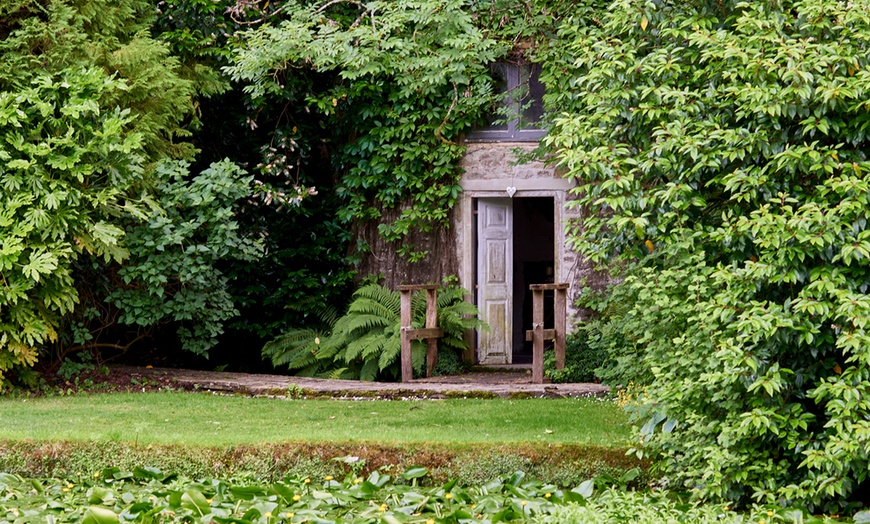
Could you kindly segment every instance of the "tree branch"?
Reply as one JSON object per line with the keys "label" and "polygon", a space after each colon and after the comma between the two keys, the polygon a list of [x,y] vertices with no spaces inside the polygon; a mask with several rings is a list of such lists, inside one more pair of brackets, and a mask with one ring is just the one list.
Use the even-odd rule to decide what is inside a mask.
{"label": "tree branch", "polygon": [[446,139],[442,135],[442,131],[448,120],[452,112],[458,103],[458,89],[456,83],[452,83],[454,90],[454,98],[443,120],[435,132],[435,136],[443,143],[449,145],[455,145],[457,144]]}

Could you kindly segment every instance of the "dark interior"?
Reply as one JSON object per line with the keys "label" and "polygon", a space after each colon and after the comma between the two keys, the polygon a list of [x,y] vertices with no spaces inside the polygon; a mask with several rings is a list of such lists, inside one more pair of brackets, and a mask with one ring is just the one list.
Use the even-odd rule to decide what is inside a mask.
{"label": "dark interior", "polygon": [[[514,306],[513,363],[532,363],[532,342],[525,342],[525,332],[532,329],[532,295],[528,285],[554,282],[554,233],[554,203],[551,197],[514,198],[513,208],[514,290]],[[554,324],[552,316],[553,302],[552,291],[545,295],[545,328],[552,328]]]}

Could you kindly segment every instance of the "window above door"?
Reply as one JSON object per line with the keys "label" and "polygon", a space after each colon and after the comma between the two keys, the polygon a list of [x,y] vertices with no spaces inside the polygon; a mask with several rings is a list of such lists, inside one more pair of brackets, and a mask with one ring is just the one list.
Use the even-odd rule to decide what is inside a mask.
{"label": "window above door", "polygon": [[543,115],[543,103],[544,85],[539,81],[540,65],[528,63],[497,62],[490,65],[493,77],[496,81],[496,91],[504,95],[494,114],[490,115],[488,125],[477,128],[467,135],[466,140],[472,142],[523,141],[537,141],[545,135],[545,131],[537,127]]}

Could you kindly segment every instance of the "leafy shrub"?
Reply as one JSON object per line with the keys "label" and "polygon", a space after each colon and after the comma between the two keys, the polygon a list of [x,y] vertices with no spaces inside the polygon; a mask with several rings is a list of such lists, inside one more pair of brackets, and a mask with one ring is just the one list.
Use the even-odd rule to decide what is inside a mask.
{"label": "leafy shrub", "polygon": [[828,517],[815,517],[800,510],[787,510],[777,506],[755,506],[745,512],[735,512],[720,504],[710,504],[686,503],[669,493],[638,492],[613,489],[608,489],[595,494],[591,499],[582,504],[571,504],[555,508],[551,514],[534,519],[533,522],[552,524],[605,524],[615,522],[630,522],[634,524],[650,524],[690,522],[694,524],[733,524],[773,522],[819,524],[839,521]]}
{"label": "leafy shrub", "polygon": [[607,309],[616,337],[610,337],[626,379],[649,380],[637,398],[643,454],[653,453],[670,481],[704,498],[807,505],[839,512],[857,502],[870,477],[870,345],[870,139],[867,134],[870,59],[861,40],[870,36],[867,2],[852,4],[814,0],[771,2],[657,2],[621,0],[597,16],[595,26],[582,19],[568,22],[561,33],[574,42],[572,81],[578,88],[546,142],[558,149],[569,176],[578,181],[576,205],[595,211],[576,223],[570,237],[584,255],[613,265],[621,278]]}
{"label": "leafy shrub", "polygon": [[460,374],[468,368],[468,365],[462,360],[460,352],[456,351],[446,351],[442,352],[439,352],[436,364],[432,372],[433,376],[447,376]]}
{"label": "leafy shrub", "polygon": [[[299,375],[374,380],[379,378],[396,379],[400,374],[400,294],[375,283],[364,286],[356,291],[345,315],[333,320],[331,312],[323,317],[331,325],[329,329],[292,329],[263,347],[263,356],[271,360],[274,366],[285,365]],[[439,355],[460,352],[467,348],[464,336],[467,330],[481,327],[476,307],[463,299],[468,292],[455,286],[440,289],[437,297],[438,325],[444,329],[444,336],[438,340]],[[412,298],[412,327],[417,328],[425,326],[426,299],[424,292],[416,292]],[[426,345],[421,341],[412,341],[412,359],[415,373],[421,374],[425,363]]]}
{"label": "leafy shrub", "polygon": [[230,260],[254,261],[261,255],[261,242],[240,234],[234,213],[240,200],[250,195],[252,177],[228,161],[215,163],[197,175],[191,176],[186,162],[160,162],[155,171],[160,210],[127,227],[126,245],[131,255],[119,272],[122,282],[106,299],[120,310],[118,322],[125,325],[149,327],[170,322],[174,324],[183,349],[198,354],[206,354],[223,331],[223,323],[237,313],[227,287],[227,278],[218,266]]}
{"label": "leafy shrub", "polygon": [[138,204],[132,193],[142,171],[141,137],[124,133],[132,118],[128,111],[100,105],[100,98],[111,91],[124,89],[123,83],[96,69],[70,69],[55,75],[44,74],[36,81],[17,92],[0,92],[0,183],[4,189],[0,193],[0,273],[0,389],[7,371],[16,366],[30,367],[36,363],[39,348],[57,339],[61,318],[75,308],[79,298],[71,270],[77,259],[91,257],[119,261],[128,256],[120,241],[125,233],[117,224],[117,216],[137,210]]}
{"label": "leafy shrub", "polygon": [[604,364],[607,354],[600,346],[589,344],[586,331],[581,330],[567,337],[566,344],[565,366],[562,370],[556,369],[556,357],[554,351],[548,351],[544,362],[545,374],[553,383],[572,383],[597,382],[596,370]]}

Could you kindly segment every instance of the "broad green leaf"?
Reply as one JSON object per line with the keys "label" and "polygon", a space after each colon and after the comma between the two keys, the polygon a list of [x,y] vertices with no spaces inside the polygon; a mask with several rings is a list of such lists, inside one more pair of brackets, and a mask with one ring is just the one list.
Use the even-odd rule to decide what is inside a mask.
{"label": "broad green leaf", "polygon": [[194,511],[202,515],[204,515],[211,512],[210,504],[205,496],[197,489],[192,488],[185,491],[181,496],[180,503],[180,507]]}
{"label": "broad green leaf", "polygon": [[594,480],[588,480],[583,482],[575,488],[571,490],[572,492],[580,495],[587,499],[593,496],[594,488]]}
{"label": "broad green leaf", "polygon": [[407,480],[419,478],[426,476],[428,473],[428,469],[424,467],[411,467],[402,472],[402,477]]}
{"label": "broad green leaf", "polygon": [[158,469],[151,467],[135,467],[132,472],[135,478],[146,480],[150,479],[161,480],[166,476]]}
{"label": "broad green leaf", "polygon": [[82,519],[82,524],[119,524],[119,518],[112,510],[94,506],[90,506],[85,512]]}

